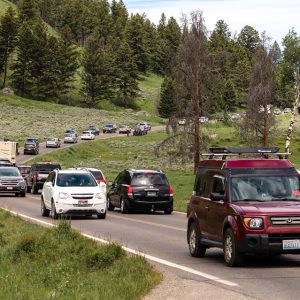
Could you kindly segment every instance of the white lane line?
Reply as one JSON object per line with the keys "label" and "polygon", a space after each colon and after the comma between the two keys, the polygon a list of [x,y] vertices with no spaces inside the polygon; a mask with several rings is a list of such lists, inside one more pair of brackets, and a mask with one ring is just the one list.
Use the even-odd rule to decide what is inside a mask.
{"label": "white lane line", "polygon": [[[181,265],[144,253],[124,246],[122,247],[126,252],[145,257],[147,259],[161,264],[167,266],[183,271],[202,277],[215,282],[234,287],[238,286],[238,284],[227,280],[225,280],[207,273],[201,272],[191,268]],[[47,222],[10,210],[6,208],[2,208],[2,209],[22,218],[29,220],[35,223],[42,224],[52,228],[55,224]],[[88,238],[101,243],[106,244],[112,242],[86,234],[81,232],[82,235]]]}

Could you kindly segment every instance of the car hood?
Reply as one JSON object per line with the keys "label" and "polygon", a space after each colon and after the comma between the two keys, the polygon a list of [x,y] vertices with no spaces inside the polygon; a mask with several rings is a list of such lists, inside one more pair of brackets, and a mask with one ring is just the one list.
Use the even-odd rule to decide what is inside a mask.
{"label": "car hood", "polygon": [[99,186],[94,186],[96,187],[60,187],[58,188],[58,192],[64,192],[70,194],[93,194],[99,192],[100,192],[100,190]]}
{"label": "car hood", "polygon": [[14,176],[0,176],[0,180],[5,181],[17,181],[15,180],[20,181],[24,181],[24,178],[21,176],[16,177]]}
{"label": "car hood", "polygon": [[241,203],[243,202],[237,203],[233,204],[239,211],[240,209],[242,214],[247,214],[251,213],[252,214],[265,215],[278,214],[293,213],[300,214],[300,202],[292,201],[274,201],[272,202],[270,201],[266,203],[256,202],[252,201],[254,202]]}

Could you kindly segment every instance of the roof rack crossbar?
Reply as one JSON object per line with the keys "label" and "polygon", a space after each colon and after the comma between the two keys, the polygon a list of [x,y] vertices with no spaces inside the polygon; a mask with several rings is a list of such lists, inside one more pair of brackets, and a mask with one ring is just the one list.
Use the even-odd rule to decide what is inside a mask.
{"label": "roof rack crossbar", "polygon": [[288,157],[292,153],[288,153],[270,152],[246,152],[232,153],[228,152],[226,153],[201,153],[201,156],[208,156],[208,159],[219,159],[226,160],[227,157],[234,156],[240,156],[244,154],[253,155],[258,155],[263,157],[264,158],[268,159],[270,155],[271,156],[276,156],[280,159],[284,159]]}
{"label": "roof rack crossbar", "polygon": [[211,147],[210,149],[209,147],[209,152],[215,154],[225,154],[229,153],[234,154],[254,154],[259,153],[257,154],[265,153],[269,153],[271,154],[278,153],[279,149],[279,147],[251,147],[247,148],[225,147]]}

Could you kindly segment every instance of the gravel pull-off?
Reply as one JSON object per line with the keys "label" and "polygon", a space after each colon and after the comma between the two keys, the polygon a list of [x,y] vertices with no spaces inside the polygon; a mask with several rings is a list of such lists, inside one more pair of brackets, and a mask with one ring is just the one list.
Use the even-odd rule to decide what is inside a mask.
{"label": "gravel pull-off", "polygon": [[163,279],[162,283],[152,290],[150,294],[146,295],[142,300],[193,300],[216,299],[220,300],[224,299],[229,300],[252,300],[257,299],[252,297],[224,288],[217,286],[212,283],[187,279],[183,279],[174,273],[169,270],[164,269],[162,266],[156,265],[156,269],[163,274]]}

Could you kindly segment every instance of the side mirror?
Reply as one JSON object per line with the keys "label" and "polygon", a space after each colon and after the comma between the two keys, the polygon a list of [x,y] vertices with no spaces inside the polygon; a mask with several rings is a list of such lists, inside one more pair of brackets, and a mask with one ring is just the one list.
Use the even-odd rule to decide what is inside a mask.
{"label": "side mirror", "polygon": [[216,193],[211,193],[210,197],[212,201],[223,201],[224,199],[224,194]]}
{"label": "side mirror", "polygon": [[110,187],[114,186],[113,182],[108,182],[107,186],[108,185]]}

